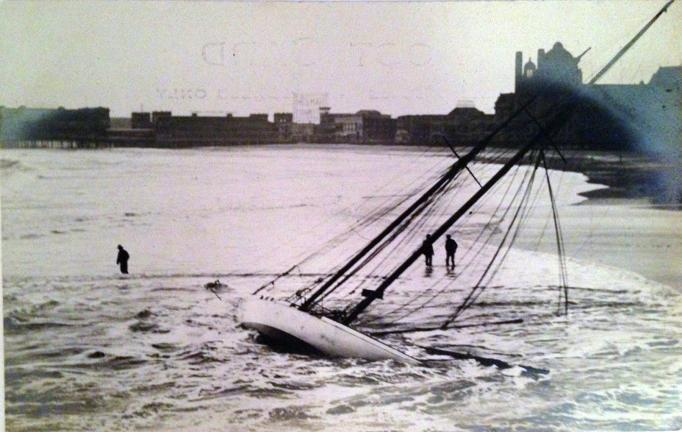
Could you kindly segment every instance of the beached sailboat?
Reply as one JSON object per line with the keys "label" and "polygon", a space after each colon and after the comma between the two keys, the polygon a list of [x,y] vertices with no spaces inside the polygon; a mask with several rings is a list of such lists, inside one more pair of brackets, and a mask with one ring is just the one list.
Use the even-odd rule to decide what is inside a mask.
{"label": "beached sailboat", "polygon": [[313,348],[321,353],[334,357],[354,357],[372,360],[392,359],[408,363],[417,363],[418,360],[374,338],[343,324],[324,316],[316,316],[286,304],[272,300],[252,298],[247,300],[241,305],[242,313],[241,322],[246,327],[256,330],[270,339],[280,343],[299,344],[304,344]]}
{"label": "beached sailboat", "polygon": [[[497,171],[482,184],[473,194],[431,232],[431,241],[435,242],[473,209],[512,169],[526,159],[532,168],[528,182],[519,186],[517,206],[513,211],[511,204],[502,210],[511,220],[506,232],[479,280],[457,308],[439,326],[404,328],[396,332],[447,330],[465,309],[469,308],[479,297],[484,288],[481,283],[488,274],[494,262],[504,257],[503,247],[509,248],[513,242],[515,222],[521,218],[535,173],[542,166],[547,174],[546,152],[551,148],[561,155],[551,139],[568,122],[581,99],[568,90],[548,109],[540,113],[533,113],[534,104],[542,94],[530,95],[509,118],[445,170],[443,174],[385,227],[337,269],[283,299],[276,299],[263,293],[273,284],[269,283],[257,289],[252,296],[241,303],[239,320],[244,327],[258,331],[269,340],[283,344],[302,344],[326,355],[341,357],[357,357],[371,360],[390,359],[417,364],[419,360],[353,327],[362,313],[375,301],[383,298],[387,291],[423,253],[422,245],[413,249],[386,274],[378,278],[379,282],[375,289],[359,289],[362,297],[359,301],[331,310],[322,306],[322,301],[353,278],[364,267],[374,260],[392,244],[403,242],[406,233],[413,229],[455,185],[455,180],[472,173],[468,167],[483,150],[487,148],[495,136],[514,122],[524,121],[535,128],[534,136],[507,158]],[[669,7],[675,0],[671,0],[588,82],[593,85],[610,69]],[[560,264],[563,256],[563,242],[550,177],[546,174],[547,186],[550,196]],[[560,265],[562,283],[560,287],[564,314],[568,307],[568,288],[565,275],[565,265]],[[290,275],[295,266],[278,277]]]}
{"label": "beached sailboat", "polygon": [[[362,289],[363,300],[344,310],[329,311],[317,307],[321,300],[343,284],[364,265],[372,260],[367,257],[389,244],[399,231],[405,230],[416,217],[434,203],[434,198],[446,191],[448,186],[486,146],[494,134],[451,166],[449,170],[429,189],[363,248],[315,289],[300,290],[286,302],[258,295],[268,284],[262,287],[240,305],[240,321],[244,327],[256,330],[270,340],[285,344],[301,344],[309,346],[326,355],[344,357],[357,357],[371,360],[392,359],[414,364],[419,360],[349,326],[375,300],[382,299],[388,287],[422,255],[421,247],[417,248],[391,273],[386,276],[375,290]],[[537,140],[533,140],[521,149],[457,211],[431,234],[434,241],[440,237],[480,199],[514,166],[535,146]]]}

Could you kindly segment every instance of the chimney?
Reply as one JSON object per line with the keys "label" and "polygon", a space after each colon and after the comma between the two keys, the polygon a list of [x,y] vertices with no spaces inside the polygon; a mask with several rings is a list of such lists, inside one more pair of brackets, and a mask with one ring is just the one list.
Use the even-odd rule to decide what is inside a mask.
{"label": "chimney", "polygon": [[519,91],[522,78],[522,68],[523,56],[521,51],[517,51],[516,53],[515,64],[515,92]]}

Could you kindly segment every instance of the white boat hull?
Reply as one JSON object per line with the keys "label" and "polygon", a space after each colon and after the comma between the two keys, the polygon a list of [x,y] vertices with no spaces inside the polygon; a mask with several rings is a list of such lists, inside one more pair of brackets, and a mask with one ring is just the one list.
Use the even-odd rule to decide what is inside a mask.
{"label": "white boat hull", "polygon": [[419,364],[418,360],[391,347],[380,341],[344,325],[325,317],[317,317],[280,302],[254,298],[245,299],[240,305],[239,320],[243,326],[257,331],[272,339],[295,338],[325,354],[334,357],[340,357],[361,358],[371,360],[393,359],[410,364]]}

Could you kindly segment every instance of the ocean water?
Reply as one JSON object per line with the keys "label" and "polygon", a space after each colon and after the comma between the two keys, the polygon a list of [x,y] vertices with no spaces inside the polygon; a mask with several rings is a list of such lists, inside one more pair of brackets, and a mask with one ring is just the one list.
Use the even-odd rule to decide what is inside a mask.
{"label": "ocean water", "polygon": [[[352,359],[330,359],[276,351],[258,341],[254,333],[239,327],[235,317],[239,301],[313,251],[320,252],[268,289],[267,296],[284,296],[328,273],[395,215],[390,206],[430,183],[453,159],[442,151],[370,147],[263,146],[188,150],[119,149],[94,151],[2,150],[2,251],[6,428],[11,431],[248,431],[271,430],[331,431],[576,430],[677,430],[682,428],[682,303],[675,268],[680,256],[680,213],[652,209],[645,206],[586,204],[578,194],[596,187],[577,173],[551,172],[566,245],[570,308],[568,316],[558,315],[558,265],[549,203],[540,186],[531,195],[533,211],[526,215],[518,240],[477,301],[457,322],[463,325],[522,318],[522,324],[471,327],[384,337],[393,346],[429,361],[420,366]],[[452,231],[460,244],[455,271],[446,270],[440,243],[430,272],[418,261],[357,324],[368,331],[441,323],[457,307],[492,256],[508,222],[495,209],[530,169],[520,168]],[[383,259],[384,266],[357,274],[350,282],[370,289],[384,267],[391,267],[477,186],[463,177],[460,189],[396,250]],[[505,369],[424,353],[420,345],[502,359],[517,366]],[[115,264],[117,243],[131,253],[130,276],[119,275]],[[472,169],[482,181],[491,175],[495,165],[476,165]],[[358,298],[341,292],[328,305],[343,305]],[[203,287],[217,278],[225,284],[214,294]],[[529,373],[518,364],[548,369],[548,374]],[[481,226],[491,243],[479,247]],[[372,224],[358,224],[373,214]]]}

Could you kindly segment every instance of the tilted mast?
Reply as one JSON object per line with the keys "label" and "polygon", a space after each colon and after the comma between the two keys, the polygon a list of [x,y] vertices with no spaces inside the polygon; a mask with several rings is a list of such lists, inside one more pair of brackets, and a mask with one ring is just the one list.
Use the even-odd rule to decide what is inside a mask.
{"label": "tilted mast", "polygon": [[[559,130],[568,120],[574,111],[575,101],[571,100],[563,106],[561,111],[545,129],[538,132],[535,137],[518,151],[513,157],[460,208],[431,234],[432,242],[436,240],[441,236],[482,197],[545,136]],[[421,247],[417,249],[380,284],[375,291],[363,290],[364,299],[357,304],[346,316],[343,320],[343,324],[348,324],[355,320],[376,298],[382,298],[385,291],[394,281],[422,255]],[[669,7],[676,0],[670,0],[663,7],[589,82],[589,86],[597,82],[637,41]],[[459,167],[458,172],[475,156],[474,152],[478,153],[488,143],[491,135],[474,149],[453,165],[453,170],[461,161],[463,166]],[[508,125],[512,118],[516,116],[521,111],[525,111],[528,105],[538,97],[536,95],[502,125],[496,129],[492,136]]]}
{"label": "tilted mast", "polygon": [[[537,144],[545,134],[539,133],[536,137],[519,150],[511,159],[462,206],[449,218],[431,234],[432,242],[440,237],[482,197],[515,165]],[[375,291],[366,290],[362,291],[365,298],[354,307],[343,320],[343,324],[349,324],[375,300],[378,298],[382,298],[385,291],[393,282],[423,254],[421,246],[419,247],[382,282]],[[564,116],[558,116],[556,119],[560,119],[561,124],[565,123]],[[555,130],[558,126],[554,126],[548,130]],[[560,121],[555,120],[555,124]]]}
{"label": "tilted mast", "polygon": [[536,97],[534,96],[527,101],[494,130],[480,142],[468,153],[456,161],[448,170],[445,174],[441,176],[435,184],[425,192],[409,207],[405,210],[383,230],[330,277],[325,283],[306,299],[299,309],[305,311],[310,310],[322,294],[323,294],[349,270],[366,255],[370,252],[388,235],[443,186],[453,179],[455,175],[467,167],[467,166],[490,142],[500,131],[506,128],[511,121],[524,111],[535,101]]}

